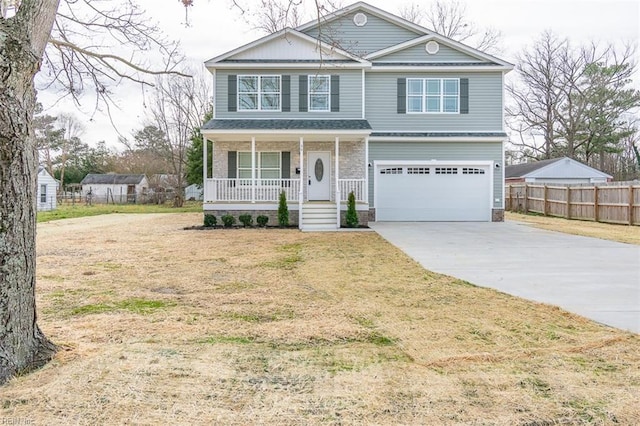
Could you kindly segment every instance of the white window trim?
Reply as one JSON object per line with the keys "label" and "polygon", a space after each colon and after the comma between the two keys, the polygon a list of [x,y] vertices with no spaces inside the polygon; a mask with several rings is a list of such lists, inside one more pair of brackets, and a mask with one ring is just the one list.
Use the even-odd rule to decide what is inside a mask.
{"label": "white window trim", "polygon": [[[307,110],[309,112],[331,112],[331,75],[308,75],[307,80],[308,87],[307,90],[307,103],[308,101]],[[311,104],[312,91],[311,88],[312,82],[312,78],[317,78],[320,77],[328,79],[327,103],[327,109],[312,109]],[[324,94],[323,92],[318,94]]]}
{"label": "white window trim", "polygon": [[[256,157],[255,166],[256,164],[256,173],[255,175],[257,180],[263,179],[272,180],[270,179],[278,180],[282,180],[282,151],[255,151]],[[278,178],[262,178],[261,175],[262,168],[261,165],[261,153],[277,153],[279,157]],[[238,151],[238,159],[236,167],[236,173],[237,179],[251,179],[249,178],[240,178],[240,170],[247,170],[251,171],[251,167],[246,168],[244,167],[241,168],[239,158],[240,154],[249,154],[249,158],[251,155],[251,151]],[[275,170],[275,168],[271,168],[267,170]]]}
{"label": "white window trim", "polygon": [[[282,75],[268,74],[270,75],[254,74],[245,74],[243,75],[237,75],[236,79],[236,83],[237,89],[236,88],[237,95],[236,93],[237,98],[236,103],[237,107],[237,111],[248,112],[282,112]],[[278,94],[279,98],[279,109],[262,109],[262,97],[263,93],[261,90],[261,80],[265,77],[277,77],[279,80],[279,90]],[[239,82],[241,78],[245,78],[248,77],[258,77],[257,92],[257,109],[242,109],[240,101],[240,95],[241,95]]]}
{"label": "white window trim", "polygon": [[[406,83],[406,114],[460,114],[460,78],[407,78]],[[440,80],[440,111],[427,111],[426,105],[427,99],[427,80]],[[445,97],[444,90],[444,84],[445,80],[453,80],[457,81],[458,88],[457,99],[457,111],[444,111],[444,101]],[[422,110],[420,111],[410,111],[409,106],[409,80],[422,80],[423,83],[422,88],[422,94],[420,95],[422,100],[421,104]],[[449,98],[454,96],[445,96]]]}
{"label": "white window trim", "polygon": [[43,204],[47,202],[47,185],[45,184],[41,184],[40,187],[40,203]]}

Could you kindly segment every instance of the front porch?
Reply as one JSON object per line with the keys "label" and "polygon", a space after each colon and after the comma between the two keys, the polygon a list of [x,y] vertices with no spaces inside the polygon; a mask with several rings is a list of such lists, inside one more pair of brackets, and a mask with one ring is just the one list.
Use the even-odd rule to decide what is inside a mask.
{"label": "front porch", "polygon": [[368,131],[351,134],[330,135],[323,132],[295,137],[287,134],[209,134],[203,131],[203,135],[211,142],[204,145],[203,177],[204,181],[204,211],[217,215],[230,214],[235,216],[246,213],[256,216],[260,214],[273,215],[274,220],[268,223],[277,223],[277,211],[280,194],[284,192],[290,213],[290,223],[298,225],[300,229],[337,229],[343,223],[349,195],[353,191],[361,224],[368,224]]}

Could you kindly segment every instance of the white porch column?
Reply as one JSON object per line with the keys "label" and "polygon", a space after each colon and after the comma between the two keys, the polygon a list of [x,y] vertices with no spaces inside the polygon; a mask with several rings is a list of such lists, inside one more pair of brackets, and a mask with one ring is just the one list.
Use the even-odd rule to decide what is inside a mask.
{"label": "white porch column", "polygon": [[335,140],[335,197],[337,213],[337,225],[336,223],[337,228],[340,228],[341,196],[339,182],[339,137],[336,137]]}
{"label": "white porch column", "polygon": [[298,202],[299,204],[298,213],[299,229],[302,229],[303,204],[304,192],[304,185],[306,181],[305,177],[304,164],[304,142],[303,137],[300,137],[299,142],[299,161],[300,179],[299,192],[298,196],[299,198]]}
{"label": "white porch column", "polygon": [[255,137],[251,137],[251,171],[252,169],[251,176],[252,181],[251,190],[251,202],[255,204],[256,196],[256,174],[255,141]]}
{"label": "white porch column", "polygon": [[369,136],[365,137],[365,156],[364,161],[365,181],[364,196],[365,200],[364,200],[368,205],[369,201],[369,166],[368,168],[369,160]]}
{"label": "white porch column", "polygon": [[214,200],[207,200],[207,193],[208,165],[208,161],[207,163],[208,157],[207,148],[208,142],[207,138],[202,134],[203,146],[203,186],[202,184],[203,192],[203,202],[212,201]]}

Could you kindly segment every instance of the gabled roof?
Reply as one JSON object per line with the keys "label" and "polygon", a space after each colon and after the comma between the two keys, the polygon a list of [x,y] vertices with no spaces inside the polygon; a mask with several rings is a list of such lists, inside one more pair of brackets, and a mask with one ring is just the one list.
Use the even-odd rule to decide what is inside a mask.
{"label": "gabled roof", "polygon": [[81,182],[82,185],[95,184],[120,184],[135,185],[141,183],[145,176],[144,174],[113,174],[88,174]]}
{"label": "gabled roof", "polygon": [[[564,156],[559,158],[543,160],[534,162],[507,166],[505,168],[505,178],[519,178],[534,177],[534,175],[543,175],[548,178],[556,177],[557,178],[564,178],[571,177],[580,178],[595,177],[612,178],[612,176],[572,159]],[[572,166],[577,171],[570,176],[556,172],[552,172],[552,169],[559,168],[563,165]]]}
{"label": "gabled roof", "polygon": [[[342,49],[332,46],[301,32],[291,28],[286,28],[282,30],[259,39],[206,61],[204,66],[211,67],[218,67],[222,63],[229,61],[232,63],[244,63],[261,62],[265,59],[269,62],[300,62],[300,59],[292,58],[272,58],[238,59],[233,59],[233,57],[246,52],[252,49],[267,45],[276,42],[280,39],[285,39],[290,42],[294,40],[307,44],[310,49],[315,49],[317,57],[316,62],[337,61],[346,62],[350,62],[368,65],[369,62],[350,53]],[[322,56],[316,52],[319,48]]]}
{"label": "gabled roof", "polygon": [[433,32],[426,28],[385,11],[361,1],[360,1],[328,14],[308,22],[296,28],[299,31],[306,31],[320,25],[325,25],[357,10],[361,10],[393,23],[416,33],[418,36],[431,33]]}
{"label": "gabled roof", "polygon": [[458,42],[436,33],[431,33],[403,43],[375,52],[368,54],[365,59],[372,61],[402,50],[433,40],[478,59],[483,62],[493,65],[500,65],[509,69],[513,69],[514,65],[508,62]]}

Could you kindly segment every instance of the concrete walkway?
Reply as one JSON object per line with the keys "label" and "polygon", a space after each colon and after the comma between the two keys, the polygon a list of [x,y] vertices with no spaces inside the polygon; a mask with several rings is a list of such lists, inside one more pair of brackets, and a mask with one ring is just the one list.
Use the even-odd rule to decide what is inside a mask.
{"label": "concrete walkway", "polygon": [[557,306],[607,325],[640,333],[640,246],[566,234],[538,229],[522,223],[508,221],[503,223],[381,222],[368,224],[380,235],[402,250],[429,270],[453,276],[481,286],[493,288],[512,295]]}

